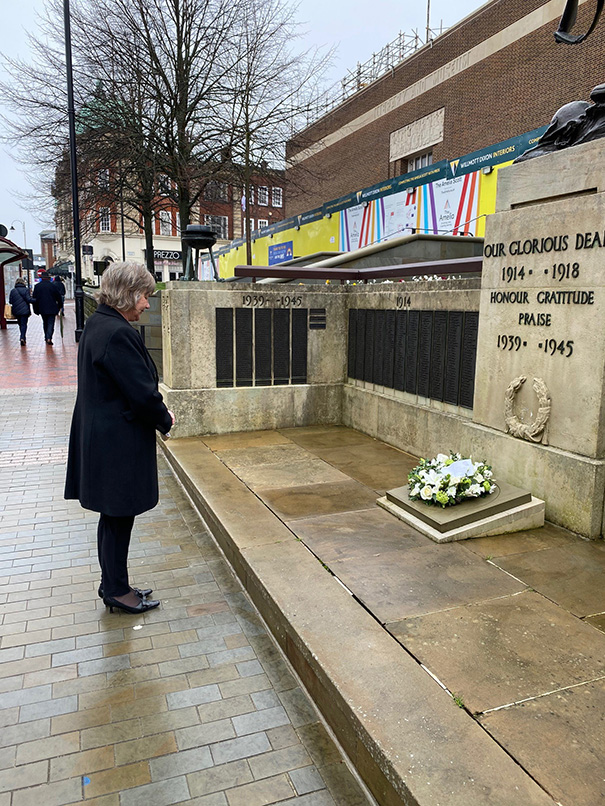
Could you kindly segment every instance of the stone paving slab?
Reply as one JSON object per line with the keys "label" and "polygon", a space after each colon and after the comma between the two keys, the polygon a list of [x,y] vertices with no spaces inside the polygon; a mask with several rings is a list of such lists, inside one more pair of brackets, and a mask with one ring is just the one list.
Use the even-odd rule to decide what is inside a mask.
{"label": "stone paving slab", "polygon": [[599,614],[605,612],[605,587],[602,582],[605,571],[605,545],[603,541],[588,541],[576,539],[572,543],[522,554],[499,558],[495,561],[500,568],[516,576],[524,579],[526,583],[554,602],[580,617]]}
{"label": "stone paving slab", "polygon": [[510,708],[486,714],[480,718],[481,723],[497,741],[527,769],[531,769],[538,778],[548,782],[549,792],[556,801],[567,806],[595,806],[605,802],[605,746],[603,742],[603,715],[605,711],[605,679],[600,681],[535,699]]}
{"label": "stone paving slab", "polygon": [[486,563],[460,544],[440,545],[440,550],[437,554],[429,544],[407,549],[404,557],[396,550],[383,553],[370,564],[359,558],[332,561],[330,568],[364,603],[382,624],[403,618],[444,610],[471,602],[491,599],[516,593],[524,589],[525,585],[497,568]]}
{"label": "stone paving slab", "polygon": [[343,559],[369,559],[394,550],[400,552],[416,546],[426,546],[426,539],[416,531],[403,524],[381,509],[375,506],[371,509],[348,512],[296,520],[296,533],[315,554],[327,563]]}
{"label": "stone paving slab", "polygon": [[475,714],[605,676],[605,636],[538,594],[526,591],[516,596],[509,596],[388,624],[387,629],[399,640],[452,691],[463,700],[466,707]]}

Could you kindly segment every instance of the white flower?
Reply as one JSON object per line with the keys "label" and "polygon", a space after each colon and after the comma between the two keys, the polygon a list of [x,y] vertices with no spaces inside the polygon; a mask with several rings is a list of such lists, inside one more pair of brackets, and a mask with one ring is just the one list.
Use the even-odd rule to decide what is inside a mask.
{"label": "white flower", "polygon": [[480,484],[484,481],[484,477],[481,473],[477,473],[474,477],[475,482],[479,483]]}
{"label": "white flower", "polygon": [[457,489],[455,486],[452,486],[448,487],[447,492],[448,497],[453,498],[456,496]]}
{"label": "white flower", "polygon": [[438,473],[432,469],[425,474],[424,478],[427,484],[434,486],[438,490],[441,484],[443,477]]}
{"label": "white flower", "polygon": [[479,484],[474,484],[469,487],[469,488],[467,492],[467,496],[470,497],[478,497],[482,494],[482,489]]}
{"label": "white flower", "polygon": [[428,485],[427,485],[421,490],[420,494],[422,499],[425,500],[429,500],[432,498],[433,494],[433,488]]}
{"label": "white flower", "polygon": [[458,476],[450,476],[449,482],[450,486],[457,486],[462,480],[462,478]]}
{"label": "white flower", "polygon": [[485,469],[483,473],[483,474],[486,479],[491,479],[493,475],[492,471]]}
{"label": "white flower", "polygon": [[449,459],[449,456],[439,453],[436,457],[435,461],[438,463],[443,464]]}
{"label": "white flower", "polygon": [[413,489],[411,493],[412,496],[416,496],[420,494],[420,489],[421,489],[419,484],[417,484]]}

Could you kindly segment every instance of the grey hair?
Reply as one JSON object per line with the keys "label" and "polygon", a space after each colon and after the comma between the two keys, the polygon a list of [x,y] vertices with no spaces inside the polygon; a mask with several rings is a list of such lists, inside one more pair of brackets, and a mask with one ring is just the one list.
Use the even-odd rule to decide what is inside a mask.
{"label": "grey hair", "polygon": [[112,263],[103,273],[101,278],[100,289],[95,295],[99,303],[107,305],[121,312],[132,310],[143,295],[147,296],[155,291],[155,278],[143,264],[130,261]]}
{"label": "grey hair", "polygon": [[20,277],[17,277],[15,281],[15,287],[17,287],[19,285],[26,286],[26,283],[24,279]]}

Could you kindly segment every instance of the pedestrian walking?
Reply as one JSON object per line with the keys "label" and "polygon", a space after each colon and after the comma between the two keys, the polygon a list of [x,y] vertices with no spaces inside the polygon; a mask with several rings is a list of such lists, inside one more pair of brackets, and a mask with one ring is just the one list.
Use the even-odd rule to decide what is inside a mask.
{"label": "pedestrian walking", "polygon": [[61,295],[64,306],[64,302],[66,294],[66,289],[65,285],[61,279],[59,275],[56,275],[53,280],[53,284],[59,291]]}
{"label": "pedestrian walking", "polygon": [[35,285],[33,292],[34,306],[34,312],[40,314],[43,321],[45,342],[49,345],[53,344],[52,338],[54,333],[55,317],[63,309],[63,300],[59,290],[50,280],[50,275],[45,271],[41,273],[41,281]]}
{"label": "pedestrian walking", "polygon": [[12,307],[13,315],[17,320],[20,328],[20,342],[21,346],[26,346],[26,336],[28,324],[28,320],[31,314],[30,304],[34,302],[24,279],[20,277],[16,279],[15,284],[9,295],[9,303]]}
{"label": "pedestrian walking", "polygon": [[148,298],[155,290],[155,280],[144,265],[131,262],[116,262],[103,273],[97,297],[99,304],[97,310],[87,321],[79,344],[78,357],[78,391],[71,427],[65,495],[66,499],[78,499],[84,508],[100,513],[97,536],[101,581],[98,592],[107,606],[137,614],[158,606],[160,602],[146,599],[153,591],[130,587],[127,565],[128,551],[135,516],[155,507],[159,499],[155,431],[166,435],[170,430],[175,418],[167,409],[158,390],[157,370],[139,334],[131,325],[149,305]]}

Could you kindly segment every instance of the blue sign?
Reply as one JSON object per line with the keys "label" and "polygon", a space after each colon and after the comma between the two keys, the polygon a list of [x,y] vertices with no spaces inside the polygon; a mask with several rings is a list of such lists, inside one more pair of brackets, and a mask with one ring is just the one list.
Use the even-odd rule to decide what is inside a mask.
{"label": "blue sign", "polygon": [[280,244],[270,245],[268,249],[269,266],[275,265],[289,260],[293,259],[294,255],[293,250],[293,241],[289,241]]}

